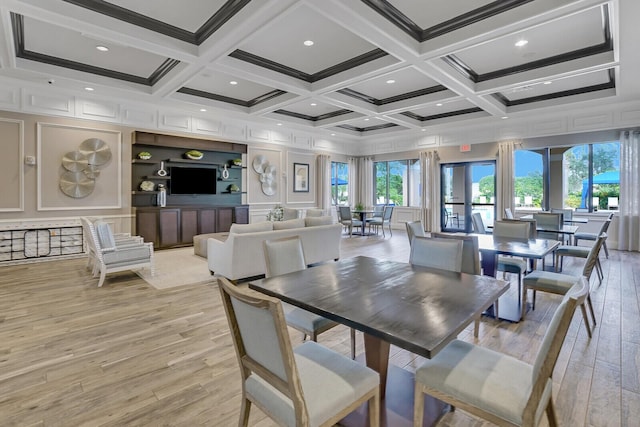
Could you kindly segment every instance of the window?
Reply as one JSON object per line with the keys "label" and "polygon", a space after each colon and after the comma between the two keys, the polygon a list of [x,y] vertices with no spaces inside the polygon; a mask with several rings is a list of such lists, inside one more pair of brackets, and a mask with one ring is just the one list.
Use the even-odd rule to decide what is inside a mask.
{"label": "window", "polygon": [[544,167],[543,164],[543,157],[540,153],[524,150],[516,150],[514,160],[514,171],[515,175],[514,186],[514,206],[517,208],[527,208],[537,210],[541,210],[544,197],[543,174]]}
{"label": "window", "polygon": [[344,205],[348,204],[348,164],[341,162],[331,162],[331,183],[332,205]]}
{"label": "window", "polygon": [[415,159],[405,160],[382,162],[374,162],[374,169],[375,191],[375,204],[393,204],[399,206],[420,206],[420,167],[419,160]]}
{"label": "window", "polygon": [[567,173],[564,203],[565,207],[587,209],[591,212],[599,210],[617,210],[619,202],[620,178],[620,142],[605,142],[607,143],[588,144],[573,147],[565,152],[563,158],[563,168]]}

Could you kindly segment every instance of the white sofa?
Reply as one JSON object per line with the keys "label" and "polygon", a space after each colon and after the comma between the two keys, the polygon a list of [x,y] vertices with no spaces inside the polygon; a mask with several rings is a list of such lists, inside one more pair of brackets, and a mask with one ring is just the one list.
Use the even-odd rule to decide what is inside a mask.
{"label": "white sofa", "polygon": [[[310,225],[323,223],[320,218],[308,219],[295,219],[278,223],[264,222],[243,225],[234,223],[225,242],[214,238],[207,239],[207,256],[209,269],[212,274],[220,275],[232,280],[264,275],[266,271],[263,250],[263,241],[299,235],[301,239],[307,264],[312,264],[324,261],[337,260],[340,255],[340,247],[342,226],[338,224],[331,224],[331,217],[326,217],[330,225]],[[284,229],[273,230],[273,226]],[[285,228],[289,226],[296,228]]]}

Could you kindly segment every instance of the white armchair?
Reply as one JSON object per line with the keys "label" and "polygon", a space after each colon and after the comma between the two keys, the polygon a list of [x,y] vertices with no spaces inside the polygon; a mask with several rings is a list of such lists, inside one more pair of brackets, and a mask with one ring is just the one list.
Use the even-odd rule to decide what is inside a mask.
{"label": "white armchair", "polygon": [[103,285],[105,278],[108,273],[145,268],[150,268],[152,276],[154,272],[153,256],[154,252],[152,243],[140,243],[123,246],[118,246],[108,223],[99,220],[94,223],[89,222],[88,227],[90,232],[88,240],[91,250],[95,257],[94,277],[99,274],[98,288]]}

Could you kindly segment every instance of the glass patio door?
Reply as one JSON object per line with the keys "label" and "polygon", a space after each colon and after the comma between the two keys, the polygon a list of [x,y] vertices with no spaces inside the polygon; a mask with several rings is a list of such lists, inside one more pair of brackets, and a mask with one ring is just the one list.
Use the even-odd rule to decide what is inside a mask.
{"label": "glass patio door", "polygon": [[456,232],[465,232],[469,233],[474,232],[471,217],[473,213],[479,212],[483,219],[485,226],[492,225],[495,217],[495,191],[496,181],[495,174],[496,166],[495,161],[476,162],[445,164],[441,164],[441,227],[443,231]]}

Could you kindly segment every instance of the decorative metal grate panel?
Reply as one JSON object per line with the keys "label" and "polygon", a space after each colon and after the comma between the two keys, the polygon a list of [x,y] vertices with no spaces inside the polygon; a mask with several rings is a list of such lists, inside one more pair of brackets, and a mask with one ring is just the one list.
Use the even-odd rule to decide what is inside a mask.
{"label": "decorative metal grate panel", "polygon": [[13,261],[78,254],[84,253],[83,236],[82,226],[71,226],[69,227],[59,227],[40,229],[25,229],[5,231],[0,231],[0,262],[5,261]]}

